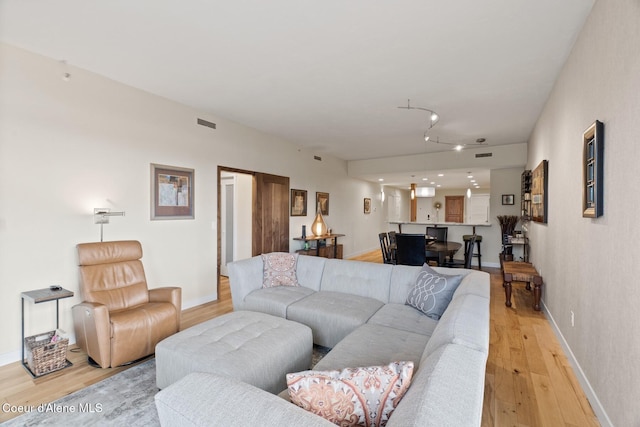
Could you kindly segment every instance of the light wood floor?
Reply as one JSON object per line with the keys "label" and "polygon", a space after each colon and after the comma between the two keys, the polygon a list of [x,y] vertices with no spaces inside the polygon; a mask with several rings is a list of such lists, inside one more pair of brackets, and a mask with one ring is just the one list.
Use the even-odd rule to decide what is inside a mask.
{"label": "light wood floor", "polygon": [[[515,283],[511,308],[505,307],[500,269],[484,269],[491,273],[490,350],[487,365],[482,426],[554,426],[600,426],[545,316],[531,308],[532,295],[521,286]],[[12,405],[37,405],[44,402],[50,402],[120,372],[128,367],[105,369],[94,368],[87,365],[85,353],[76,348],[69,354],[69,359],[74,363],[73,367],[33,380],[18,362],[0,368],[0,404],[8,403]],[[186,328],[222,314],[232,311],[231,297],[227,279],[221,278],[220,300],[183,311],[181,329]],[[378,250],[353,259],[381,263],[381,258]],[[5,413],[0,407],[0,423],[19,414]]]}

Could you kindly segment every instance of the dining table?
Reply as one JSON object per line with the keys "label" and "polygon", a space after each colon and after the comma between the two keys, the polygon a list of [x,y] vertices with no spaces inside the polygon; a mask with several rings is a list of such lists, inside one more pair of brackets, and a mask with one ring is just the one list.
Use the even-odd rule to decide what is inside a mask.
{"label": "dining table", "polygon": [[448,241],[439,241],[432,239],[426,238],[425,251],[438,252],[438,265],[442,267],[445,263],[446,257],[449,256],[450,261],[453,260],[454,255],[462,246],[462,244],[458,242]]}

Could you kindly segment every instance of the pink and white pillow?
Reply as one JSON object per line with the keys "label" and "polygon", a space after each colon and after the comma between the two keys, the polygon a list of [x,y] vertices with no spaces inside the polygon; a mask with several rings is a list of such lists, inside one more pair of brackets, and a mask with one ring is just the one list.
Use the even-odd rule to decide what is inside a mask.
{"label": "pink and white pillow", "polygon": [[275,253],[263,254],[262,256],[264,268],[263,269],[263,288],[282,286],[299,286],[296,274],[296,269],[298,254],[285,253],[281,252],[273,252]]}
{"label": "pink and white pillow", "polygon": [[383,366],[352,368],[347,368],[340,371],[309,371],[287,374],[288,390],[291,402],[340,426],[385,426],[391,415],[409,387],[415,364],[411,361],[402,361]]}

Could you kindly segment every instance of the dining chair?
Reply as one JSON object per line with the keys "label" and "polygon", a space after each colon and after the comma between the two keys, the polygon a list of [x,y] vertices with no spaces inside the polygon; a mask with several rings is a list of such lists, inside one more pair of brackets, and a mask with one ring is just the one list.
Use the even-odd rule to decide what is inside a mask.
{"label": "dining chair", "polygon": [[422,234],[410,234],[396,233],[396,240],[397,247],[396,252],[396,263],[400,265],[405,265],[422,266],[425,262],[425,236]]}
{"label": "dining chair", "polygon": [[386,264],[394,264],[393,259],[391,256],[391,252],[389,246],[388,237],[386,232],[381,232],[383,233],[379,233],[379,238],[382,255],[383,261]]}
{"label": "dining chair", "polygon": [[441,242],[447,241],[448,227],[435,227],[427,226],[426,229],[426,235],[432,237],[433,237],[438,241],[443,241]]}
{"label": "dining chair", "polygon": [[465,245],[464,256],[464,260],[458,260],[454,259],[444,264],[448,267],[471,269],[471,264],[473,257],[474,246],[476,242],[477,236],[475,235],[470,235],[470,237],[464,240]]}
{"label": "dining chair", "polygon": [[388,235],[389,248],[389,252],[392,260],[395,265],[396,262],[396,250],[397,246],[396,239],[396,231],[390,231],[386,234]]}

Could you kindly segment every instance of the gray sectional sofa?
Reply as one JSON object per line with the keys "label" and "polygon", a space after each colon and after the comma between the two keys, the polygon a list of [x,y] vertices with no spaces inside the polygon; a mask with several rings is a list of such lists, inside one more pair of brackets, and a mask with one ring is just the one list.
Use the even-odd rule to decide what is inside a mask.
{"label": "gray sectional sofa", "polygon": [[[378,366],[401,360],[414,361],[415,368],[411,385],[388,421],[387,426],[477,426],[481,424],[484,389],[485,368],[489,344],[489,275],[484,272],[460,269],[435,268],[439,273],[464,276],[445,312],[438,321],[405,304],[407,296],[415,284],[420,267],[398,266],[304,256],[300,255],[297,262],[296,274],[300,287],[262,288],[263,262],[259,256],[229,264],[230,280],[234,309],[262,312],[305,324],[312,329],[314,343],[333,348],[316,366],[314,370],[340,370],[347,367]],[[286,390],[278,397],[235,379],[212,374],[194,373],[161,392],[156,400],[162,425],[206,425],[325,426],[333,424],[288,402]]]}

